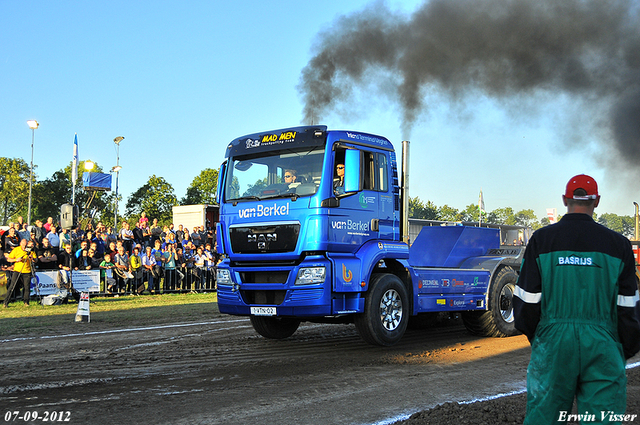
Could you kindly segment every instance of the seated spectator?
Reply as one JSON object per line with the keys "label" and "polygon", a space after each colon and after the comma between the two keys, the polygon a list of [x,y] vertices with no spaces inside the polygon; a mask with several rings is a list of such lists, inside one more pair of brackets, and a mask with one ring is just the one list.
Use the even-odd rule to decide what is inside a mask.
{"label": "seated spectator", "polygon": [[37,265],[36,263],[38,269],[46,270],[57,269],[58,267],[58,262],[57,255],[58,249],[51,246],[48,238],[43,238],[41,247],[36,249],[37,261]]}

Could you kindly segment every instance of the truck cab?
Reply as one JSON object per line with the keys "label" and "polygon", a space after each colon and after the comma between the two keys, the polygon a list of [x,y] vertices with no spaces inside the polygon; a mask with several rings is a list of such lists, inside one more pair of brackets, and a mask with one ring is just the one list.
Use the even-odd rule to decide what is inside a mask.
{"label": "truck cab", "polygon": [[[250,316],[255,331],[268,338],[284,338],[293,334],[302,320],[327,321],[353,321],[364,339],[375,344],[392,345],[404,334],[409,316],[418,313],[421,305],[434,305],[419,301],[418,280],[424,278],[424,272],[414,272],[414,266],[409,264],[410,250],[402,235],[405,189],[401,190],[395,151],[390,141],[383,137],[360,132],[328,130],[326,126],[304,126],[252,134],[237,138],[229,144],[219,174],[218,200],[220,207],[220,221],[217,225],[218,252],[226,255],[217,272],[218,304],[221,313]],[[492,273],[485,272],[480,281],[489,282]],[[484,246],[472,252],[484,253],[490,247]],[[477,303],[470,309],[483,308],[487,304]]]}

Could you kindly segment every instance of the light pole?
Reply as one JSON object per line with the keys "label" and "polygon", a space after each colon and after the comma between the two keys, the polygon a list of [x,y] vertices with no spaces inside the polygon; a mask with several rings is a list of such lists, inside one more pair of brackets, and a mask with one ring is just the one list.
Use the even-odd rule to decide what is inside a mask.
{"label": "light pole", "polygon": [[32,130],[31,156],[30,173],[29,188],[28,211],[27,223],[30,227],[32,196],[33,169],[34,143],[35,131],[38,128],[39,124],[36,120],[28,120],[27,123]]}
{"label": "light pole", "polygon": [[119,171],[123,168],[119,166],[119,149],[121,141],[124,140],[124,136],[119,136],[113,139],[116,146],[117,156],[117,162],[116,166],[112,168],[112,172],[116,171],[116,183],[115,200],[114,223],[114,229],[117,235],[118,229],[117,219],[118,213],[118,187]]}

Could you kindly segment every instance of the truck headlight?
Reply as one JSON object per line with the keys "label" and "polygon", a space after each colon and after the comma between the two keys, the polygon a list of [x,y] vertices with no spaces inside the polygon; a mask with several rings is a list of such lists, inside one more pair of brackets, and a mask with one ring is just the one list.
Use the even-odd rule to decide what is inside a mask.
{"label": "truck headlight", "polygon": [[228,269],[217,269],[217,284],[220,285],[230,285],[232,284],[231,277],[230,273]]}
{"label": "truck headlight", "polygon": [[295,283],[295,285],[304,285],[322,283],[325,281],[326,270],[325,267],[311,267],[307,268],[301,268],[298,273]]}

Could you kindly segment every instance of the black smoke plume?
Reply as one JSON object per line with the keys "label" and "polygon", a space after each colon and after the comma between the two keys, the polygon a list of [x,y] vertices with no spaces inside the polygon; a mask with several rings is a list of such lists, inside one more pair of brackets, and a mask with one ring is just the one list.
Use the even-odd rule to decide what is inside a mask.
{"label": "black smoke plume", "polygon": [[317,122],[348,100],[355,90],[376,86],[380,88],[378,95],[389,95],[401,110],[403,131],[407,136],[418,115],[430,109],[426,101],[430,93],[443,94],[455,101],[480,93],[498,100],[505,100],[543,93],[554,94],[564,93],[579,98],[586,104],[606,105],[604,124],[620,156],[637,164],[640,159],[640,17],[638,0],[433,0],[426,2],[411,15],[393,12],[382,2],[374,3],[361,12],[339,18],[318,39],[313,57],[303,71],[298,88],[304,101],[304,123]]}

